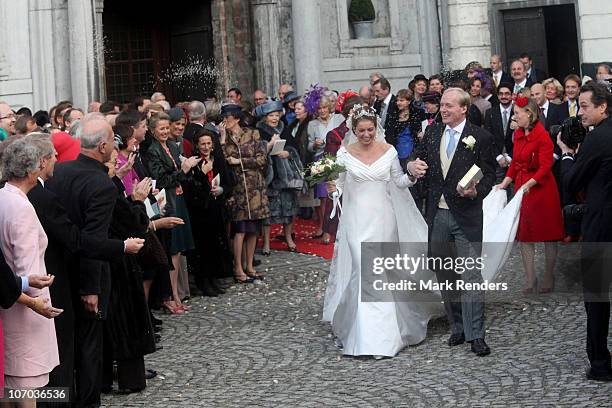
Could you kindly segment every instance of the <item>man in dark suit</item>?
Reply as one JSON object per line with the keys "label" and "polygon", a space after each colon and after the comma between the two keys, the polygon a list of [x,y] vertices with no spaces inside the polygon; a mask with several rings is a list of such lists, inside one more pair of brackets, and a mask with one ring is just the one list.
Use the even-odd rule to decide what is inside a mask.
{"label": "man in dark suit", "polygon": [[44,182],[52,177],[56,160],[53,147],[47,134],[33,133],[25,137],[29,142],[39,148],[43,161],[43,168],[37,184],[27,195],[35,210],[49,240],[45,256],[45,263],[49,274],[55,276],[55,283],[50,289],[51,300],[53,305],[65,311],[54,320],[56,331],[60,364],[50,373],[48,387],[68,387],[72,396],[72,386],[74,379],[74,312],[70,279],[66,266],[70,264],[71,256],[81,256],[109,261],[121,259],[124,253],[137,253],[143,244],[143,239],[113,240],[104,237],[82,234],[79,228],[71,222],[65,209],[56,195],[48,189],[44,188]]}
{"label": "man in dark suit", "polygon": [[497,95],[499,100],[499,104],[491,107],[485,114],[484,128],[493,136],[493,147],[492,145],[493,156],[497,163],[496,170],[496,182],[498,183],[502,181],[509,165],[513,154],[513,134],[514,130],[510,127],[512,114],[512,85],[508,83],[502,83],[498,88]]}
{"label": "man in dark suit", "polygon": [[396,147],[397,142],[394,138],[394,134],[393,129],[397,121],[398,115],[398,110],[396,102],[396,96],[391,93],[391,87],[389,81],[385,78],[381,78],[373,83],[373,88],[376,98],[374,105],[377,114],[381,119],[381,124],[385,131],[386,142]]}
{"label": "man in dark suit", "polygon": [[547,74],[543,71],[534,67],[533,62],[531,56],[527,53],[522,53],[519,58],[520,60],[525,66],[527,74],[527,78],[531,80],[532,84],[535,83],[540,83],[548,78]]}
{"label": "man in dark suit", "polygon": [[585,306],[587,317],[587,353],[590,363],[590,367],[585,374],[589,380],[612,381],[612,369],[610,352],[607,347],[608,343],[610,312],[610,287],[612,276],[608,260],[612,238],[612,189],[610,183],[612,179],[612,145],[609,141],[612,137],[612,95],[603,84],[590,81],[582,87],[580,97],[580,111],[583,125],[595,127],[586,137],[577,154],[559,140],[558,143],[563,152],[561,169],[565,190],[572,195],[582,191],[586,193],[586,211],[582,220],[583,250],[582,269]]}
{"label": "man in dark suit", "polygon": [[[114,148],[114,136],[111,126],[98,114],[89,114],[82,120],[80,129],[81,153],[76,160],[62,163],[56,166],[54,177],[47,182],[48,188],[58,196],[61,203],[66,209],[71,220],[80,229],[81,233],[100,239],[106,239],[117,194],[117,189],[109,177],[104,163],[108,161]],[[76,340],[75,362],[76,376],[77,406],[99,406],[102,380],[102,363],[103,321],[106,317],[106,312],[110,290],[110,270],[107,262],[81,257],[77,257],[73,270],[73,294],[75,298]]]}
{"label": "man in dark suit", "polygon": [[507,72],[503,71],[503,63],[500,55],[495,54],[491,56],[490,61],[490,74],[493,80],[495,87],[499,87],[500,84],[505,83],[513,83],[511,76]]}
{"label": "man in dark suit", "polygon": [[[418,146],[407,166],[411,178],[424,178],[428,188],[426,218],[429,228],[430,256],[437,257],[477,258],[481,256],[483,220],[482,203],[485,196],[491,191],[495,178],[494,161],[491,149],[492,137],[489,132],[472,124],[466,119],[470,98],[468,93],[458,88],[449,88],[442,96],[440,112],[444,123],[427,126],[423,140]],[[485,341],[484,292],[477,290],[457,290],[441,290],[447,315],[451,326],[451,335],[448,341],[449,346],[457,346],[467,341],[471,343],[471,349],[478,357],[489,354],[490,350]],[[479,183],[472,182],[463,190],[458,183],[474,164],[481,168],[483,176]],[[478,283],[482,282],[481,270],[473,266],[460,275],[462,281]],[[439,282],[456,282],[457,274],[452,270],[437,271]]]}
{"label": "man in dark suit", "polygon": [[519,92],[524,88],[530,87],[533,83],[527,76],[527,72],[525,67],[523,63],[519,60],[514,60],[511,65],[511,72],[513,87],[513,93],[515,94]]}
{"label": "man in dark suit", "polygon": [[183,135],[183,138],[188,140],[192,145],[194,137],[198,130],[202,128],[206,123],[206,109],[204,103],[197,101],[192,101],[188,106],[188,112],[189,122],[185,128]]}

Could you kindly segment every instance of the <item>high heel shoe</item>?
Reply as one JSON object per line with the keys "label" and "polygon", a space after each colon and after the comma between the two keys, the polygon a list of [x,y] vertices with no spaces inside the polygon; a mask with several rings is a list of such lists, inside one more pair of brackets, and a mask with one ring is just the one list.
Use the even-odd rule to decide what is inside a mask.
{"label": "high heel shoe", "polygon": [[264,280],[265,277],[266,276],[262,274],[257,272],[258,271],[245,271],[245,275],[252,279],[255,279]]}
{"label": "high heel shoe", "polygon": [[270,256],[271,253],[269,249],[268,250],[262,249],[262,255],[266,256]]}
{"label": "high heel shoe", "polygon": [[173,315],[182,314],[184,313],[184,310],[180,309],[178,306],[170,304],[171,303],[164,303],[163,306],[164,313],[169,313]]}
{"label": "high heel shoe", "polygon": [[[252,278],[247,274],[243,272],[242,275],[238,275],[234,274],[234,282],[239,283],[253,283],[254,279]],[[244,276],[244,279],[241,278]]]}

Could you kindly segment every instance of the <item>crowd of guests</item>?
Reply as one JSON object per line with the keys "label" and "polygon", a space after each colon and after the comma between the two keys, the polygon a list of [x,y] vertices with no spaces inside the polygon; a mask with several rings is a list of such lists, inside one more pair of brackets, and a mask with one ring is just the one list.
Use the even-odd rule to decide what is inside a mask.
{"label": "crowd of guests", "polygon": [[[295,217],[316,219],[317,231],[311,238],[325,245],[335,242],[339,215],[333,216],[325,184],[307,188],[303,169],[326,155],[335,155],[348,132],[347,119],[356,103],[375,108],[387,142],[396,148],[402,169],[423,139],[427,126],[441,122],[449,108],[440,105],[445,88],[462,88],[471,98],[465,107],[467,120],[491,133],[499,189],[507,189],[509,197],[520,188],[524,196],[517,239],[521,244],[526,280],[525,293],[548,293],[554,289],[554,264],[558,240],[576,240],[583,232],[565,229],[562,207],[578,201],[576,193],[562,189],[560,162],[573,157],[573,150],[547,131],[586,108],[578,98],[582,92],[600,93],[598,85],[572,73],[559,81],[535,69],[528,54],[510,63],[508,74],[500,57],[493,55],[488,69],[472,61],[455,80],[443,75],[416,75],[407,86],[394,93],[383,73],[371,73],[369,86],[338,92],[315,84],[301,96],[288,84],[281,85],[276,99],[257,89],[249,102],[236,87],[229,90],[223,103],[214,99],[170,104],[160,92],[125,105],[110,101],[90,103],[86,112],[64,100],[47,111],[32,112],[24,107],[14,113],[8,104],[0,102],[0,174],[2,179],[0,221],[2,326],[4,342],[4,382],[11,388],[68,387],[78,406],[99,406],[101,393],[113,390],[115,368],[119,392],[140,392],[157,372],[145,368],[144,356],[156,351],[163,322],[150,312],[159,308],[177,316],[190,310],[185,300],[195,295],[218,296],[226,292],[228,279],[240,284],[264,280],[255,255],[259,237],[262,241],[261,255],[270,256],[271,226],[281,225],[283,233],[274,238],[284,241],[288,251],[296,251]],[[546,268],[538,288],[534,265],[535,242],[545,242]],[[427,186],[420,182],[410,189],[420,210],[424,212]],[[598,81],[612,78],[610,67],[601,64],[597,71]],[[603,354],[600,343],[595,353]]]}

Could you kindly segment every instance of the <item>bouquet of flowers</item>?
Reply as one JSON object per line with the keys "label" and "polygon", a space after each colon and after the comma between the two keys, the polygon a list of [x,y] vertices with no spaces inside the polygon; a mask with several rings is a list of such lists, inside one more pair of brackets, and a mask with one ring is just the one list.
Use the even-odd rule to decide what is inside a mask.
{"label": "bouquet of flowers", "polygon": [[345,167],[337,163],[335,157],[330,155],[326,155],[318,161],[312,163],[306,170],[304,173],[304,178],[310,188],[319,183],[336,180],[342,172],[346,171]]}

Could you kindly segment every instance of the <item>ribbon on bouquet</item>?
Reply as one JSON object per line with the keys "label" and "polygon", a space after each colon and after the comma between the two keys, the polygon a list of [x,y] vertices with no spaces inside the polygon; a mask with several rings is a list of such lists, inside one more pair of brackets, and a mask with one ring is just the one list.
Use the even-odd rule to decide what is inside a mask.
{"label": "ribbon on bouquet", "polygon": [[333,205],[332,210],[330,215],[330,219],[332,219],[335,217],[337,209],[341,211],[342,211],[341,204],[339,199],[339,195],[338,191],[334,191],[332,194]]}

